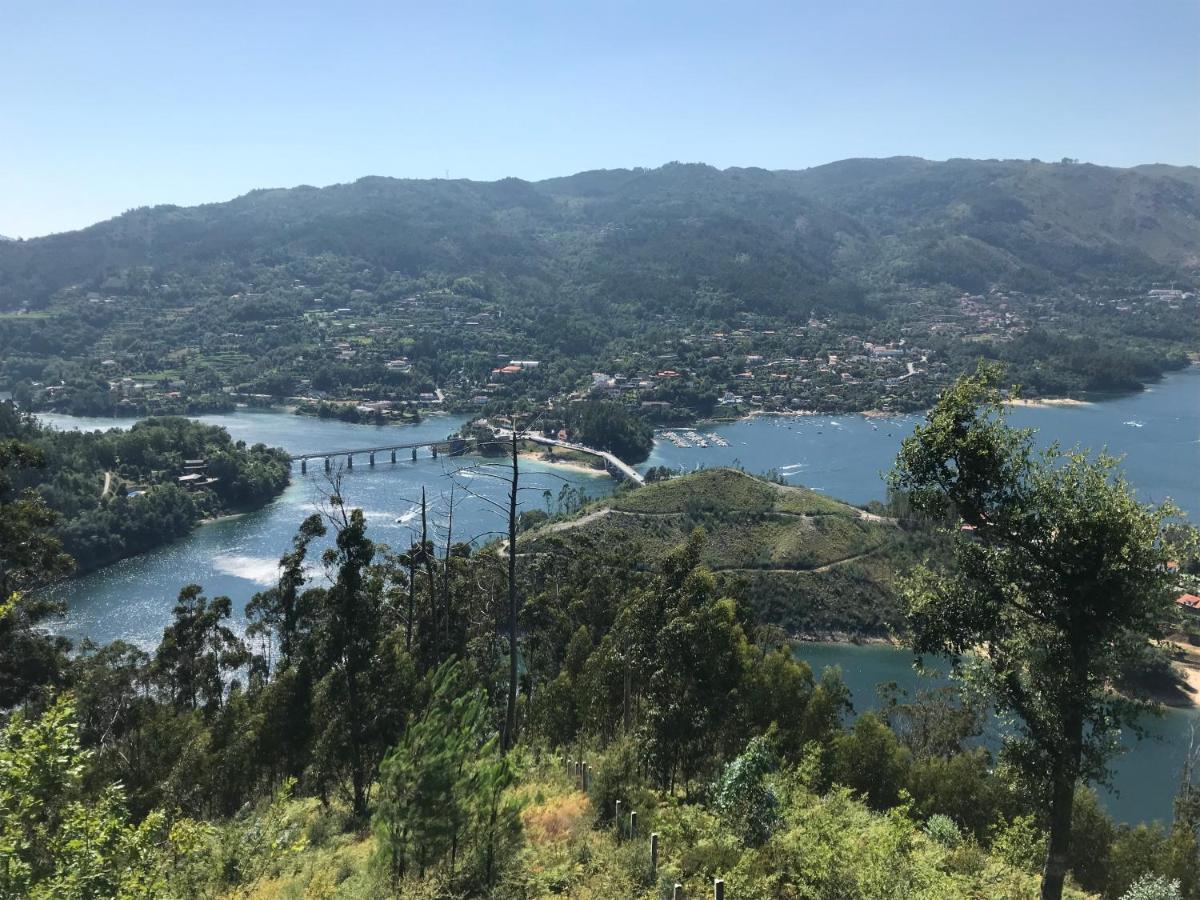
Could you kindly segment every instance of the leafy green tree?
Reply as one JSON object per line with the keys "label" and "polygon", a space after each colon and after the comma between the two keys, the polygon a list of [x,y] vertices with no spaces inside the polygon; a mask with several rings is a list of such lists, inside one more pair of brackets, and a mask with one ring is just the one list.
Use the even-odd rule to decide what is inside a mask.
{"label": "leafy green tree", "polygon": [[280,560],[280,577],[277,585],[255,595],[247,605],[246,614],[250,623],[246,633],[253,637],[263,637],[267,642],[266,652],[260,663],[269,675],[273,664],[273,642],[277,642],[280,661],[285,664],[293,659],[301,638],[299,630],[302,619],[301,594],[306,581],[305,564],[311,542],[327,534],[320,515],[312,514],[303,521],[293,541],[293,548]]}
{"label": "leafy green tree", "polygon": [[[662,784],[672,789],[678,778],[687,786],[715,762],[713,749],[730,743],[729,726],[733,723],[737,691],[749,662],[749,645],[732,598],[718,596],[714,574],[698,563],[700,535],[684,549],[678,560],[682,567],[664,575],[650,590],[649,602],[660,604],[665,622],[659,631],[649,635],[643,622],[637,652],[640,666],[647,672],[643,697],[645,706],[640,730],[648,756]],[[626,611],[636,616],[636,606]]]}
{"label": "leafy green tree", "polygon": [[1183,900],[1179,881],[1156,875],[1144,875],[1137,880],[1125,893],[1121,895],[1121,900]]}
{"label": "leafy green tree", "polygon": [[751,655],[739,693],[739,708],[743,721],[741,727],[751,734],[765,734],[770,732],[772,744],[782,756],[792,758],[798,756],[805,743],[819,736],[808,734],[806,718],[816,687],[811,669],[808,664],[795,658],[788,647],[779,647],[764,652],[757,649]]}
{"label": "leafy green tree", "polygon": [[767,779],[775,766],[775,760],[767,742],[762,736],[751,739],[744,752],[726,766],[717,784],[714,804],[718,813],[744,844],[751,847],[760,846],[770,837],[779,817],[779,796]]}
{"label": "leafy green tree", "polygon": [[58,517],[33,490],[17,491],[14,481],[25,471],[44,466],[44,455],[36,448],[16,440],[0,440],[0,711],[25,702],[37,688],[60,680],[68,645],[66,640],[45,635],[39,627],[46,618],[60,611],[60,605],[44,598],[29,596],[25,591],[65,575],[72,566],[72,560],[63,552],[61,544],[50,532]]}
{"label": "leafy green tree", "polygon": [[922,756],[914,759],[907,774],[906,787],[911,796],[915,813],[924,817],[943,815],[949,817],[962,829],[973,834],[982,841],[996,824],[1013,811],[1007,786],[993,774],[990,755],[985,748],[977,747],[948,756]]}
{"label": "leafy green tree", "polygon": [[249,653],[244,643],[225,622],[231,614],[231,602],[228,597],[206,598],[199,585],[191,584],[182,589],[173,612],[173,622],[165,629],[154,659],[155,675],[172,703],[179,709],[203,709],[210,713],[219,708],[225,695],[226,676],[244,666],[249,660]]}
{"label": "leafy green tree", "polygon": [[983,368],[949,388],[902,448],[891,478],[893,488],[908,494],[913,508],[940,519],[955,536],[953,569],[918,567],[905,586],[914,647],[918,654],[951,654],[957,674],[989,697],[1002,715],[1014,717],[1015,729],[1005,740],[1005,750],[1043,797],[1049,840],[1042,882],[1042,897],[1059,900],[1070,859],[1071,815],[1077,781],[1099,778],[1113,746],[1113,728],[1123,723],[1136,728],[1137,707],[1107,689],[1127,656],[1156,635],[1171,613],[1173,578],[1165,565],[1171,553],[1164,539],[1164,525],[1179,512],[1169,503],[1156,508],[1138,503],[1110,457],[1091,459],[1081,453],[1033,452],[1031,432],[1008,428],[996,369]]}
{"label": "leafy green tree", "polygon": [[869,712],[859,716],[850,731],[835,738],[833,752],[835,780],[861,793],[869,805],[877,809],[885,809],[895,806],[907,781],[911,760],[910,754],[900,743],[894,734],[875,713]]}
{"label": "leafy green tree", "polygon": [[368,790],[377,766],[402,725],[414,679],[411,656],[405,651],[398,616],[385,606],[385,586],[371,566],[376,546],[366,535],[366,521],[361,509],[345,510],[340,497],[334,496],[335,545],[326,550],[323,558],[333,583],[329,589],[306,592],[303,602],[309,620],[300,625],[308,634],[307,658],[302,666],[313,675],[312,726],[314,738],[314,774],[320,783],[328,785],[344,772],[350,782],[352,807],[356,816],[365,818],[368,808]]}
{"label": "leafy green tree", "polygon": [[84,772],[88,754],[80,748],[72,701],[60,697],[37,720],[17,711],[0,734],[0,897],[87,900],[153,897],[165,888],[160,877],[156,849],[163,830],[163,816],[155,813],[136,825],[127,817],[122,789],[114,784],[89,797],[84,790]]}

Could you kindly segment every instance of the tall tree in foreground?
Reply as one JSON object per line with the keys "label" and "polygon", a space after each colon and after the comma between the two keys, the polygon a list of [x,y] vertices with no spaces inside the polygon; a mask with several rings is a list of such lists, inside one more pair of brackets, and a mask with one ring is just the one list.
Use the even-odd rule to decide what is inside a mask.
{"label": "tall tree in foreground", "polygon": [[1140,707],[1109,690],[1125,658],[1155,636],[1172,611],[1172,595],[1164,524],[1179,511],[1169,503],[1158,507],[1138,504],[1111,457],[1033,450],[1032,432],[1007,426],[997,369],[984,367],[950,387],[903,446],[891,476],[892,486],[908,496],[914,508],[942,520],[954,535],[954,567],[942,571],[919,566],[905,586],[915,652],[951,655],[956,673],[974,688],[986,691],[999,713],[1014,720],[1004,751],[1026,773],[1042,802],[1049,838],[1042,880],[1042,898],[1061,898],[1069,857],[1073,797],[1077,782],[1101,779],[1119,726],[1135,727]]}
{"label": "tall tree in foreground", "polygon": [[505,751],[511,749],[516,740],[517,724],[518,649],[517,645],[519,613],[516,574],[517,552],[517,514],[519,490],[518,420],[514,414],[512,419],[511,452],[511,474],[508,510],[507,567],[509,665],[505,725],[502,736],[502,746]]}
{"label": "tall tree in foreground", "polygon": [[398,745],[390,751],[380,766],[380,800],[372,823],[377,839],[376,861],[393,885],[412,868],[423,874],[428,868],[445,862],[463,895],[481,895],[494,886],[499,870],[512,860],[521,843],[520,804],[505,792],[515,783],[515,773],[509,758],[499,750],[498,736],[491,732],[487,695],[482,689],[469,687],[470,676],[460,661],[450,660],[428,675],[427,686],[430,695],[427,707],[409,726]]}
{"label": "tall tree in foreground", "polygon": [[16,440],[0,440],[0,711],[27,702],[36,689],[60,680],[68,644],[64,639],[46,635],[41,627],[44,620],[62,611],[60,604],[44,597],[29,596],[26,591],[58,579],[70,571],[73,561],[63,552],[61,544],[50,532],[59,519],[35,491],[16,488],[23,471],[44,466],[44,456],[37,448]]}

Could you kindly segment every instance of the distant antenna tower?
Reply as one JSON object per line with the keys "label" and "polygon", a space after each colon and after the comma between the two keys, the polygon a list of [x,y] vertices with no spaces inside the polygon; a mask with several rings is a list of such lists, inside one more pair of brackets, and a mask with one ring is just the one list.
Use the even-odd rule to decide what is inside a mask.
{"label": "distant antenna tower", "polygon": [[448,181],[450,177],[449,173],[449,169],[445,169],[445,177]]}

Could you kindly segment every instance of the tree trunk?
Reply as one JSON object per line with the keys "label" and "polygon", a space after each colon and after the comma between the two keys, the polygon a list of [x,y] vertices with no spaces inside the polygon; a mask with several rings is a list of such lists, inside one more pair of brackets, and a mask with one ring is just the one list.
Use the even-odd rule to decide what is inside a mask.
{"label": "tree trunk", "polygon": [[450,561],[453,527],[453,518],[455,502],[455,484],[451,479],[451,489],[449,501],[446,541],[443,559],[442,586],[444,622],[444,640],[446,648],[452,648],[451,635],[451,608],[450,571]]}
{"label": "tree trunk", "polygon": [[437,595],[431,545],[428,537],[426,492],[423,486],[421,500],[421,553],[428,581],[429,599],[429,613],[431,629],[431,636],[436,660],[441,661],[437,606]]}
{"label": "tree trunk", "polygon": [[415,578],[417,558],[415,554],[415,548],[410,547],[408,563],[409,582],[408,599],[408,608],[405,639],[405,651],[412,652],[412,638],[414,627],[416,584]]}
{"label": "tree trunk", "polygon": [[629,662],[626,660],[624,665],[623,682],[623,727],[626,734],[630,734],[632,727],[632,700],[631,696],[632,690],[632,676]]}
{"label": "tree trunk", "polygon": [[517,548],[517,506],[519,477],[517,423],[514,415],[512,423],[511,458],[512,470],[510,489],[508,527],[508,609],[509,655],[509,681],[507,699],[506,719],[502,745],[504,750],[511,749],[515,742],[517,714],[517,677],[518,673],[517,640],[518,618],[516,572]]}
{"label": "tree trunk", "polygon": [[1044,900],[1061,900],[1065,879],[1070,863],[1070,851],[1074,795],[1082,757],[1083,726],[1082,717],[1075,708],[1068,716],[1065,729],[1068,743],[1054,766],[1051,803],[1049,817],[1049,832],[1047,853],[1043,871],[1040,898]]}

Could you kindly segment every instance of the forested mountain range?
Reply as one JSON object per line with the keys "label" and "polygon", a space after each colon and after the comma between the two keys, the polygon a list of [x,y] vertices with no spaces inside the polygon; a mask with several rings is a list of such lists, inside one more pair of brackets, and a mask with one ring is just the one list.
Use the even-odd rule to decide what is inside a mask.
{"label": "forested mountain range", "polygon": [[1062,396],[1133,390],[1188,361],[1199,337],[1195,290],[1200,272],[1200,169],[1165,166],[1115,170],[1081,163],[897,159],[845,161],[803,171],[732,169],[674,163],[655,169],[593,171],[534,183],[364,178],[351,184],[255,191],[227,203],[138,209],[81,231],[0,244],[0,386],[24,407],[94,415],[196,414],[246,403],[290,402],[341,414],[407,417],[421,403],[486,414],[600,394],[665,423],[724,413],[925,409],[955,374],[971,370],[980,357],[997,361],[1034,396]]}
{"label": "forested mountain range", "polygon": [[863,292],[903,284],[945,284],[974,291],[1000,281],[1011,288],[1036,290],[1123,275],[1173,278],[1200,266],[1200,169],[1159,165],[1120,169],[1070,162],[952,160],[940,162],[903,158],[846,160],[798,172],[671,163],[658,169],[602,170],[531,183],[511,178],[492,183],[367,177],[350,184],[255,191],[228,202],[189,207],[161,206],[137,209],[82,230],[0,245],[0,308],[43,307],[55,291],[76,282],[100,286],[105,278],[131,266],[198,273],[222,263],[238,266],[276,263],[292,257],[331,254],[412,277],[435,273],[481,276],[498,292],[544,294],[599,303],[631,301],[653,306],[689,304],[700,281],[737,296],[749,310],[779,314],[798,304],[852,302]]}

